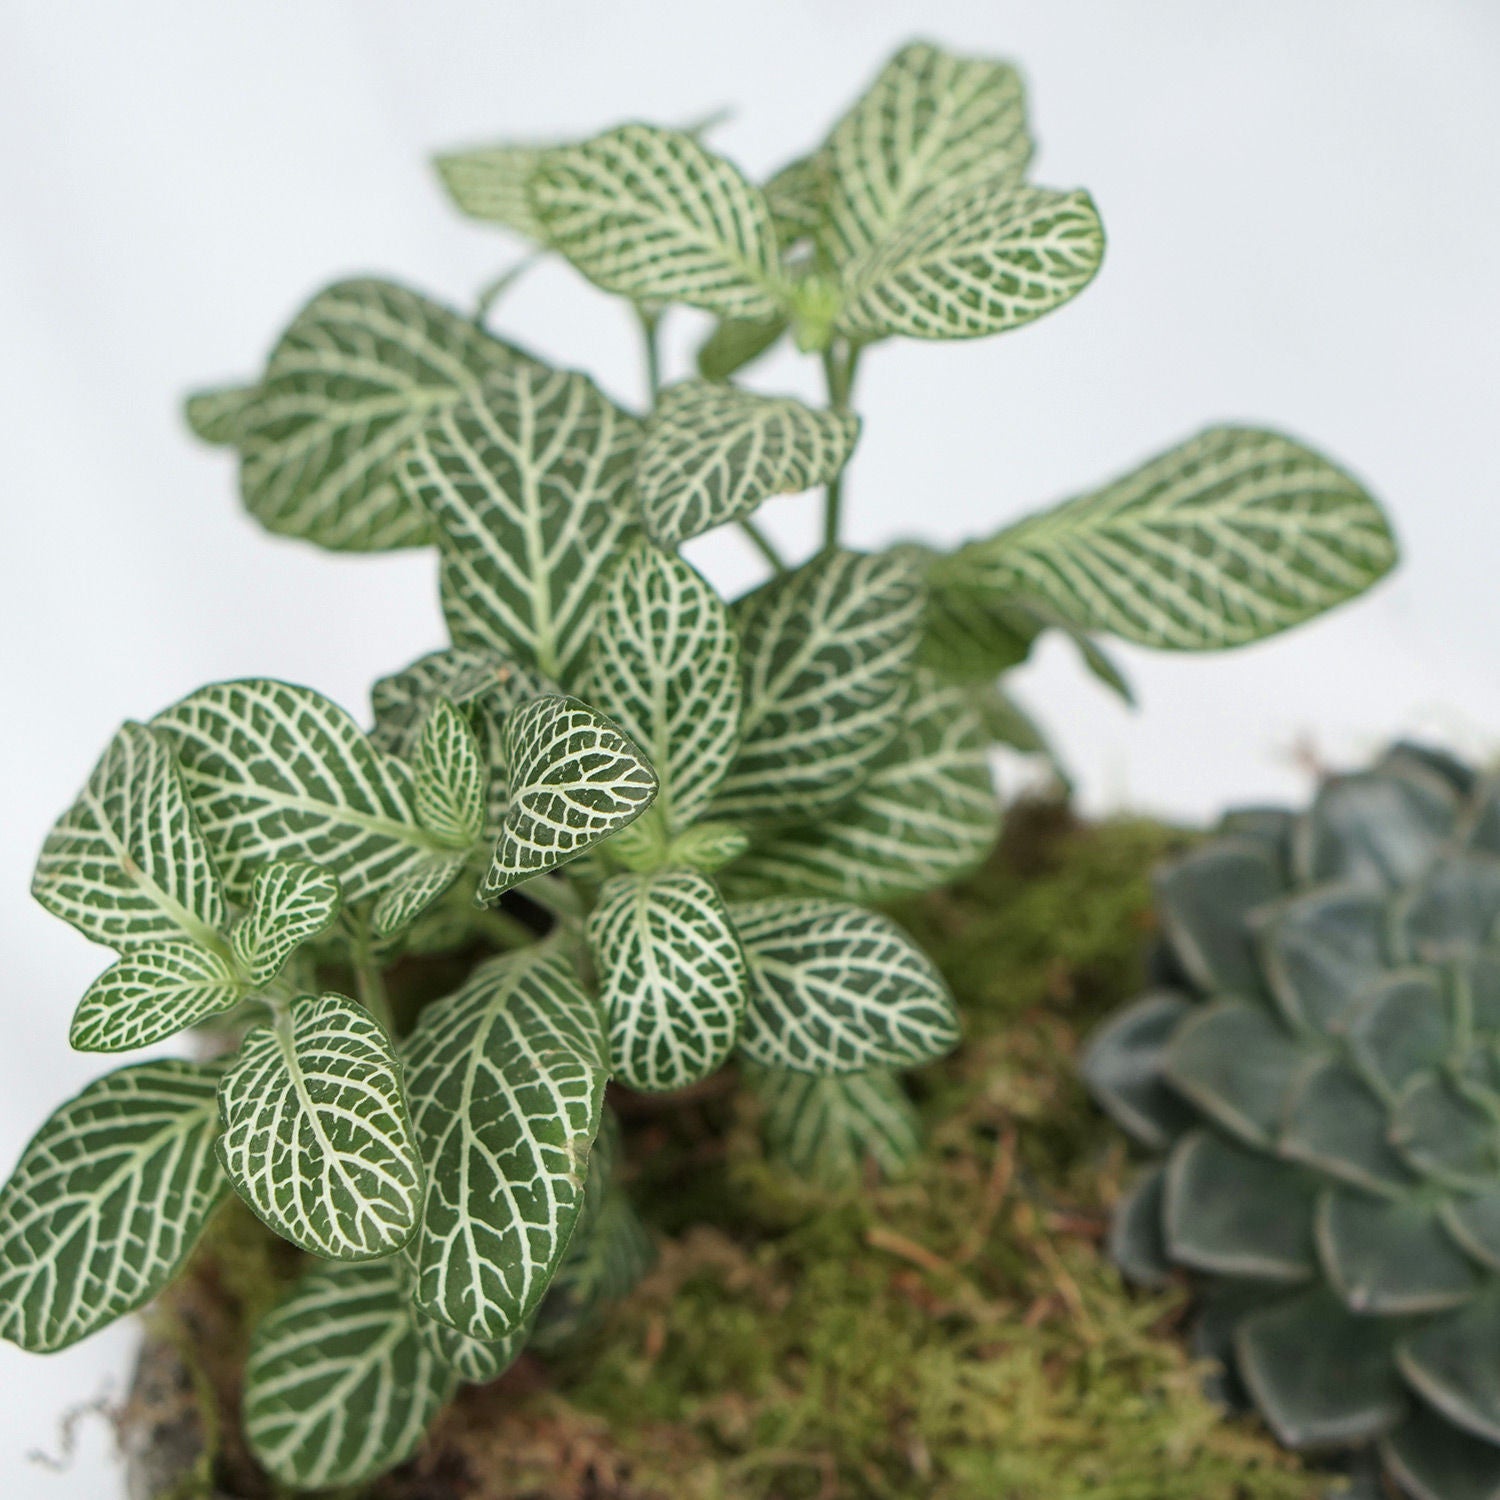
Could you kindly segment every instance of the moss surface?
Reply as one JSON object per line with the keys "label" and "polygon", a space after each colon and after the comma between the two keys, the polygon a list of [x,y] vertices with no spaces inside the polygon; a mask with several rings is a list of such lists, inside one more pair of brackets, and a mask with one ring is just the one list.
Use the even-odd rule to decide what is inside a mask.
{"label": "moss surface", "polygon": [[[1019,808],[996,857],[967,884],[896,912],[949,973],[966,1019],[966,1041],[956,1056],[912,1081],[931,1133],[931,1150],[913,1178],[838,1199],[810,1191],[764,1165],[755,1146],[754,1122],[731,1087],[710,1088],[688,1103],[620,1098],[636,1192],[662,1240],[659,1266],[590,1344],[546,1365],[527,1356],[495,1386],[466,1392],[443,1418],[420,1459],[375,1489],[385,1500],[859,1500],[912,1496],[928,1500],[1311,1500],[1322,1488],[1250,1423],[1226,1420],[1200,1393],[1200,1377],[1175,1340],[1182,1298],[1128,1295],[1099,1254],[1106,1209],[1125,1167],[1114,1137],[1087,1105],[1071,1069],[1078,1036],[1136,985],[1150,911],[1145,872],[1181,835],[1141,820],[1079,825],[1058,807]],[[233,1267],[213,1274],[249,1306],[262,1298]],[[263,1493],[241,1472],[240,1491]]]}

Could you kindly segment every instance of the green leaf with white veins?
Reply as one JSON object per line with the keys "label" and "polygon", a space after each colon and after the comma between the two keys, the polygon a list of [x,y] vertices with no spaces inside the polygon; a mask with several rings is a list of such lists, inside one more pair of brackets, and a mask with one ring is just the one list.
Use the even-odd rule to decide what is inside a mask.
{"label": "green leaf with white veins", "polygon": [[886,239],[843,269],[843,304],[835,326],[845,337],[862,342],[894,335],[934,339],[979,337],[1015,329],[1061,306],[1082,291],[1098,271],[1104,252],[1104,233],[1091,198],[1082,191],[1066,192],[1003,183],[980,183],[966,191],[935,200]]}
{"label": "green leaf with white veins", "polygon": [[1221,426],[1207,431],[1102,488],[959,550],[950,561],[954,574],[974,586],[1035,599],[1083,630],[1103,630],[1137,643],[1176,651],[1222,649],[1258,640],[1300,623],[1363,591],[1393,567],[1398,552],[1380,507],[1355,480],[1317,453],[1277,433]]}
{"label": "green leaf with white veins", "polygon": [[[987,59],[958,57],[923,42],[903,47],[885,66],[868,91],[841,120],[818,155],[824,210],[813,222],[825,251],[838,266],[853,260],[889,238],[930,202],[985,182],[1019,183],[1034,149],[1027,130],[1024,91],[1019,74],[1008,64]],[[779,204],[799,182],[794,177],[772,199]],[[809,186],[801,186],[797,203],[809,198]]]}
{"label": "green leaf with white veins", "polygon": [[393,459],[423,425],[476,389],[487,372],[531,363],[524,355],[481,331],[472,321],[394,283],[365,279],[339,283],[318,294],[295,318],[272,353],[262,383],[240,426],[241,482],[246,506],[267,528],[335,549],[365,551],[410,547],[431,541],[429,517],[396,487]]}
{"label": "green leaf with white veins", "polygon": [[453,1377],[420,1336],[406,1298],[399,1257],[365,1263],[324,1265],[305,1274],[255,1331],[245,1371],[243,1425],[251,1450],[264,1468],[278,1481],[302,1490],[360,1485],[414,1454],[429,1423],[453,1390]]}
{"label": "green leaf with white veins", "polygon": [[829,151],[823,149],[808,156],[793,160],[774,174],[765,184],[764,190],[778,235],[784,247],[815,233],[822,223],[831,186]]}
{"label": "green leaf with white veins", "polygon": [[47,835],[34,875],[32,893],[40,904],[93,940],[123,950],[161,939],[188,937],[202,946],[222,952],[225,946],[218,934],[226,919],[225,900],[209,845],[191,808],[168,739],[139,724],[127,723],[118,731],[93,770],[79,798]]}
{"label": "green leaf with white veins", "polygon": [[212,1148],[217,1129],[216,1067],[158,1060],[122,1069],[96,1080],[53,1114],[24,1150],[12,1176],[0,1192],[0,1335],[32,1352],[52,1352],[72,1344],[148,1302],[173,1278],[227,1187]]}
{"label": "green leaf with white veins", "polygon": [[231,932],[231,945],[235,956],[255,985],[272,981],[297,947],[326,930],[337,917],[342,902],[338,880],[323,866],[306,860],[277,860],[257,870],[251,884],[249,911],[237,922]]}
{"label": "green leaf with white veins", "polygon": [[531,1327],[525,1324],[497,1342],[470,1338],[411,1303],[410,1313],[420,1336],[431,1353],[457,1382],[472,1385],[488,1384],[497,1378],[516,1360],[526,1347]]}
{"label": "green leaf with white veins", "polygon": [[335,873],[347,903],[358,903],[409,872],[437,849],[435,841],[416,824],[411,773],[401,763],[376,751],[345,710],[310,689],[267,680],[251,679],[204,686],[153,721],[174,749],[187,793],[232,897],[243,903],[251,898],[256,870],[266,861],[286,858],[311,859]]}
{"label": "green leaf with white veins", "polygon": [[761,1125],[768,1152],[806,1179],[833,1190],[860,1185],[869,1162],[886,1178],[897,1177],[911,1166],[921,1149],[920,1122],[896,1075],[885,1069],[823,1077],[782,1069],[751,1068],[748,1080],[763,1106]]}
{"label": "green leaf with white veins", "polygon": [[450,700],[439,696],[430,707],[414,754],[415,806],[419,822],[445,847],[461,851],[471,848],[482,834],[485,810],[486,772],[480,747],[471,728]]}
{"label": "green leaf with white veins", "polygon": [[713,814],[730,820],[807,817],[830,808],[854,791],[868,770],[868,762],[895,735],[910,687],[912,662],[921,630],[922,594],[918,573],[909,559],[897,554],[870,556],[835,551],[773,581],[735,605],[731,616],[739,631],[745,688],[740,751],[718,791]]}
{"label": "green leaf with white veins", "polygon": [[461,709],[471,709],[493,696],[501,716],[515,703],[547,690],[546,686],[536,686],[534,676],[495,651],[481,648],[469,649],[448,648],[425,655],[403,670],[377,680],[370,691],[375,722],[370,741],[383,751],[409,761],[415,754],[429,710],[438,697],[444,697]]}
{"label": "green leaf with white veins", "polygon": [[429,1314],[477,1340],[501,1340],[530,1319],[560,1261],[583,1203],[590,1147],[598,1130],[608,1072],[598,1008],[581,989],[567,954],[551,944],[504,956],[480,967],[459,991],[425,1010],[406,1046],[406,1080],[429,1184],[422,1224],[411,1251],[416,1267],[415,1301]]}
{"label": "green leaf with white veins", "polygon": [[871,904],[936,888],[968,872],[985,857],[999,831],[1000,811],[989,760],[990,737],[973,704],[973,689],[944,683],[920,669],[900,732],[853,797],[833,811],[825,822],[779,830],[734,868],[732,891],[736,896],[810,892]]}
{"label": "green leaf with white veins", "polygon": [[621,875],[606,884],[588,923],[588,938],[599,974],[601,999],[607,1018],[612,1070],[628,1087],[644,1091],[666,1091],[689,1086],[716,1071],[731,1053],[747,998],[748,975],[744,955],[718,892],[705,876],[686,870],[670,870],[651,875]]}
{"label": "green leaf with white veins", "polygon": [[687,825],[705,809],[738,747],[742,692],[737,641],[720,596],[683,560],[652,547],[642,539],[627,552],[611,572],[598,614],[591,669],[584,695],[629,734],[650,760],[661,782],[656,809],[669,832]]}
{"label": "green leaf with white veins", "polygon": [[765,195],[729,162],[705,149],[692,135],[678,131],[630,123],[578,145],[556,148],[544,154],[531,183],[532,203],[550,244],[600,287],[640,303],[685,303],[728,318],[770,318],[778,311],[779,259],[775,229]]}
{"label": "green leaf with white veins", "polygon": [[549,145],[504,143],[496,145],[446,153],[434,157],[434,166],[453,203],[468,217],[505,227],[535,243],[546,244],[547,234],[532,206],[529,186],[531,177]]}
{"label": "green leaf with white veins", "polygon": [[637,459],[636,488],[646,529],[660,546],[671,548],[715,526],[747,516],[769,496],[799,492],[831,481],[846,465],[860,428],[853,413],[815,410],[791,398],[765,396],[706,381],[689,381],[668,387],[659,397]]}
{"label": "green leaf with white veins", "polygon": [[634,820],[652,803],[658,789],[656,773],[635,747],[611,722],[574,697],[548,696],[534,699],[508,717],[505,734],[505,761],[510,771],[510,797],[490,867],[480,891],[481,900],[492,901],[518,882],[562,865]]}
{"label": "green leaf with white veins", "polygon": [[329,1259],[369,1259],[394,1253],[411,1238],[421,1209],[423,1174],[401,1085],[401,1068],[381,1024],[351,999],[333,994],[298,1001],[272,1022],[249,1033],[218,1089],[224,1129],[218,1144],[219,1157],[237,1191],[269,1226],[302,1249]]}
{"label": "green leaf with white veins", "polygon": [[508,784],[503,754],[505,720],[515,708],[535,697],[561,691],[550,679],[491,650],[451,648],[427,655],[400,672],[376,682],[371,695],[376,721],[370,737],[376,747],[410,761],[415,755],[427,714],[438,697],[446,697],[460,709],[474,732],[484,759],[486,788],[485,826],[494,835],[503,816]]}
{"label": "green leaf with white veins", "polygon": [[205,390],[191,394],[184,403],[184,413],[190,429],[203,442],[218,446],[237,446],[243,441],[247,428],[247,420],[253,412],[259,395],[259,386],[249,385]]}
{"label": "green leaf with white veins", "polygon": [[880,1067],[909,1066],[941,1056],[954,1046],[959,1036],[955,1004],[942,979],[927,957],[887,918],[851,905],[821,900],[774,899],[731,906],[730,913],[750,964],[751,997],[738,1044],[746,1056],[761,1065],[817,1074],[853,1073]]}
{"label": "green leaf with white veins", "polygon": [[78,1051],[119,1052],[153,1044],[236,1006],[249,993],[242,977],[227,959],[188,940],[167,938],[135,947],[91,984],[75,1012],[70,1032],[70,1045]]}
{"label": "green leaf with white veins", "polygon": [[638,423],[609,402],[585,376],[527,366],[487,381],[481,394],[435,418],[414,441],[401,466],[401,481],[408,494],[431,515],[441,551],[441,600],[455,647],[493,649],[565,682],[587,650],[601,571],[634,529],[627,498],[639,434]]}
{"label": "green leaf with white veins", "polygon": [[389,937],[407,926],[436,902],[455,882],[467,864],[467,852],[430,857],[386,889],[375,904],[371,917],[373,931],[377,937]]}

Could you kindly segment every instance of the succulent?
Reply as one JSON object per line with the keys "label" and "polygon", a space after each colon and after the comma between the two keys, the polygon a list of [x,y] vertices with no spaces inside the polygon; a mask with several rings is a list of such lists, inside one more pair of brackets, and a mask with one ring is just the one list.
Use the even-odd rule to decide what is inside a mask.
{"label": "succulent", "polygon": [[1251,1400],[1284,1443],[1299,1450],[1358,1449],[1398,1492],[1422,1500],[1493,1500],[1500,1492],[1500,785],[1440,753],[1399,745],[1368,770],[1327,777],[1305,814],[1258,808],[1228,814],[1213,838],[1161,871],[1157,886],[1162,938],[1151,989],[1092,1038],[1082,1066],[1096,1098],[1138,1143],[1159,1156],[1120,1204],[1111,1233],[1113,1254],[1128,1277],[1150,1285],[1186,1269],[1202,1291],[1194,1337],[1201,1352],[1222,1361],[1226,1396]]}

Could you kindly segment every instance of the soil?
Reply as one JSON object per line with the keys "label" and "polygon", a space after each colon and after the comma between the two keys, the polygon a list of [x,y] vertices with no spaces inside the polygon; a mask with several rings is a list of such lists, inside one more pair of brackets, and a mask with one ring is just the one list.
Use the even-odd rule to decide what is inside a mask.
{"label": "soil", "polygon": [[[1080,1036],[1138,985],[1151,924],[1147,869],[1185,835],[1139,819],[1083,825],[1056,803],[1017,806],[995,855],[968,881],[892,912],[936,957],[959,997],[967,1034],[957,1053],[909,1080],[929,1129],[929,1151],[910,1178],[836,1196],[794,1182],[760,1157],[752,1110],[726,1074],[684,1097],[618,1096],[633,1190],[660,1243],[656,1269],[588,1340],[548,1361],[526,1354],[494,1385],[462,1391],[413,1461],[361,1493],[370,1500],[893,1500],[1315,1500],[1327,1484],[1274,1446],[1253,1421],[1226,1417],[1204,1396],[1204,1370],[1190,1363],[1178,1338],[1186,1292],[1140,1297],[1124,1289],[1101,1253],[1108,1208],[1129,1170],[1122,1144],[1085,1101],[1071,1066]],[[235,1413],[247,1332],[297,1273],[297,1256],[232,1204],[214,1225],[186,1275],[151,1314],[139,1375],[121,1425],[133,1500],[267,1500],[278,1493],[243,1449]]]}

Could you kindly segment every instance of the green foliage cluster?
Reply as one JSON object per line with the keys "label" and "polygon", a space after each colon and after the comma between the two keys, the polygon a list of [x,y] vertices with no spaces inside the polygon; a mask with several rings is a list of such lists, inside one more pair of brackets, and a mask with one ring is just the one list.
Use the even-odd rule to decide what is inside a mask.
{"label": "green foliage cluster", "polygon": [[1117,1216],[1112,1245],[1123,1268],[1138,1281],[1158,1286],[1185,1267],[1203,1291],[1196,1343],[1231,1367],[1231,1390],[1251,1400],[1285,1444],[1302,1449],[1356,1448],[1367,1454],[1369,1495],[1380,1493],[1375,1468],[1412,1500],[1475,1500],[1500,1493],[1500,882],[1500,794],[1494,781],[1436,753],[1402,745],[1367,770],[1327,778],[1306,813],[1261,809],[1228,815],[1218,837],[1163,870],[1157,894],[1167,941],[1154,988],[1094,1037],[1085,1069],[1099,1100],[1142,1145],[1165,1157],[1142,1175]]}
{"label": "green foliage cluster", "polygon": [[[1098,270],[1104,238],[1088,195],[1033,185],[1020,81],[1010,66],[905,47],[811,155],[759,186],[691,133],[631,124],[582,142],[462,153],[440,166],[460,205],[523,234],[632,306],[646,335],[652,406],[641,414],[424,296],[382,280],[343,281],[314,297],[285,330],[255,383],[193,397],[188,416],[198,434],[237,453],[244,503],[267,528],[338,550],[433,547],[450,644],[375,684],[370,730],[312,688],[259,679],[212,684],[117,734],[42,851],[33,891],[46,907],[119,955],[80,1002],[73,1045],[113,1055],[210,1026],[225,1045],[211,1061],[146,1061],[106,1074],[53,1114],[0,1192],[0,1333],[37,1352],[62,1348],[145,1303],[171,1280],[214,1208],[232,1191],[276,1233],[320,1261],[259,1327],[246,1368],[245,1432],[266,1469],[292,1487],[355,1485],[403,1460],[457,1387],[493,1381],[525,1346],[563,1342],[643,1270],[650,1246],[617,1178],[607,1084],[655,1094],[697,1086],[736,1056],[764,1106],[769,1148],[824,1183],[911,1164],[918,1124],[897,1072],[942,1056],[959,1036],[956,1004],[929,957],[873,904],[941,886],[979,861],[998,827],[987,750],[1019,721],[993,684],[1047,627],[1070,632],[1107,676],[1093,632],[1172,649],[1217,649],[1270,635],[1358,593],[1391,567],[1395,549],[1380,509],[1353,479],[1303,446],[1270,432],[1215,428],[1102,488],[943,556],[913,544],[865,555],[840,547],[841,475],[859,436],[850,401],[859,359],[885,337],[964,338],[1014,330],[1071,299]],[[786,331],[826,369],[828,409],[740,388],[728,378]],[[772,577],[728,604],[678,551],[725,523],[758,540]],[[753,511],[772,494],[825,486],[824,547],[793,567],[757,531]],[[678,305],[716,318],[697,379],[660,386],[656,329]],[[411,1015],[391,1008],[387,979],[406,959],[460,959],[450,987]]]}

